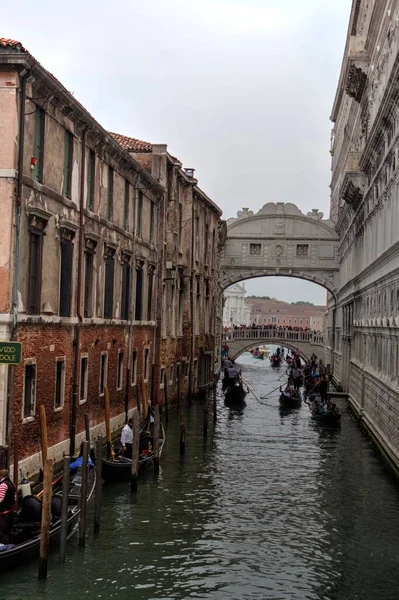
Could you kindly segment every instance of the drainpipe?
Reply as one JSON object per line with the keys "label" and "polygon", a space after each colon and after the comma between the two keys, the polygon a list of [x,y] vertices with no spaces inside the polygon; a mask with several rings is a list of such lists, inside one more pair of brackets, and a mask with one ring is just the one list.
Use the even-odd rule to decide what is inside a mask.
{"label": "drainpipe", "polygon": [[78,320],[75,326],[75,334],[73,344],[74,358],[72,396],[70,415],[70,456],[74,456],[75,450],[76,422],[77,418],[78,392],[79,387],[78,383],[79,371],[79,359],[81,332],[81,328],[83,319],[82,310],[82,292],[84,245],[84,200],[85,178],[85,151],[87,126],[85,126],[82,132],[81,166],[80,175],[79,210],[79,227],[78,250],[78,271],[76,301],[76,315]]}
{"label": "drainpipe", "polygon": [[131,370],[132,352],[133,320],[134,316],[133,311],[133,289],[135,273],[135,246],[136,238],[135,229],[136,225],[135,216],[135,210],[137,198],[137,193],[139,182],[139,177],[137,173],[135,173],[133,179],[133,226],[132,231],[133,235],[132,250],[130,269],[129,309],[128,344],[128,352],[127,361],[126,378],[125,401],[125,423],[128,423],[129,404],[129,400],[131,385],[131,378],[132,374]]}
{"label": "drainpipe", "polygon": [[[156,240],[157,248],[157,262],[156,285],[155,304],[154,308],[155,312],[155,324],[153,332],[152,375],[151,402],[153,406],[159,405],[159,397],[160,381],[158,375],[160,372],[160,347],[162,308],[162,304],[159,305],[159,297],[162,293],[164,256],[164,235],[160,238],[160,227],[161,205],[160,197],[158,197],[157,218]],[[163,224],[165,220],[165,200],[166,190],[162,197],[163,213],[164,215]],[[158,314],[158,307],[160,306],[160,314]],[[160,246],[161,248],[159,253]]]}
{"label": "drainpipe", "polygon": [[[28,71],[21,76],[20,101],[19,126],[18,170],[15,209],[15,234],[14,257],[13,275],[12,296],[12,317],[11,340],[16,341],[17,337],[19,272],[20,260],[21,222],[21,214],[23,179],[23,166],[25,134],[25,114],[26,88]],[[12,430],[12,410],[14,402],[14,385],[15,367],[10,365],[8,374],[7,391],[6,432],[6,444],[10,449]],[[8,463],[9,465],[10,453],[8,449]]]}
{"label": "drainpipe", "polygon": [[195,320],[196,316],[194,312],[194,295],[195,291],[194,286],[195,281],[194,272],[194,257],[195,245],[194,241],[195,231],[195,226],[194,193],[192,189],[192,204],[191,227],[191,279],[190,284],[191,288],[190,301],[191,330],[191,349],[189,381],[189,399],[191,400],[193,396],[194,373],[193,372],[195,345]]}

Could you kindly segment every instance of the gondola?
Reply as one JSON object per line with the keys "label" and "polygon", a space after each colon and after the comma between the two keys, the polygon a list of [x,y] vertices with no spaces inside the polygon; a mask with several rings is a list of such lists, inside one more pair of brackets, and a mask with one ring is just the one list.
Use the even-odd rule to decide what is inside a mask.
{"label": "gondola", "polygon": [[264,356],[263,352],[261,352],[258,354],[252,353],[253,358],[264,360]]}
{"label": "gondola", "polygon": [[233,385],[230,385],[225,391],[225,405],[231,407],[242,407],[246,405],[245,398],[247,393],[244,388],[241,382],[239,384],[238,382]]}
{"label": "gondola", "polygon": [[[21,507],[15,518],[9,534],[10,543],[2,547],[0,551],[0,572],[3,573],[19,566],[24,565],[39,556],[41,536],[41,489],[35,488],[36,495],[28,495],[21,499]],[[71,478],[69,498],[67,526],[68,524],[67,539],[72,535],[78,523],[80,514],[80,499],[81,467],[79,467]],[[53,496],[51,508],[50,547],[56,547],[59,543],[61,524],[61,505],[62,475],[53,481]],[[95,484],[95,469],[91,466],[88,472],[87,501],[91,498]]]}
{"label": "gondola", "polygon": [[324,413],[318,414],[312,414],[311,418],[316,422],[323,425],[330,427],[340,427],[341,415],[342,414],[329,411]]}
{"label": "gondola", "polygon": [[[127,480],[131,474],[131,467],[132,463],[131,459],[120,456],[116,456],[113,458],[103,458],[102,463],[102,476],[105,482],[113,482]],[[154,466],[153,437],[142,431],[140,435],[139,454],[139,466],[138,464],[139,474]],[[165,442],[165,432],[161,423],[160,439],[159,442],[159,459],[161,456]]]}
{"label": "gondola", "polygon": [[300,394],[296,392],[294,397],[293,397],[288,393],[282,391],[280,395],[279,402],[281,407],[288,408],[300,408],[301,406],[301,402],[302,402]]}
{"label": "gondola", "polygon": [[281,363],[281,358],[276,356],[272,356],[270,359],[270,363],[272,367],[280,367]]}

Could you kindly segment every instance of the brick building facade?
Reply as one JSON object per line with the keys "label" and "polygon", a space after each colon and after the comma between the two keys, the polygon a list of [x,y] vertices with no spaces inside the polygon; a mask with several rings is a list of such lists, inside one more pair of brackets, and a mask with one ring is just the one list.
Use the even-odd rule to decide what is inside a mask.
{"label": "brick building facade", "polygon": [[260,299],[246,299],[251,307],[251,324],[254,323],[258,326],[267,326],[290,327],[293,329],[310,329],[313,331],[318,331],[323,332],[324,326],[324,316],[327,310],[326,306],[293,305],[284,301]]}
{"label": "brick building facade", "polygon": [[118,429],[137,402],[137,390],[143,377],[147,398],[155,403],[164,399],[159,393],[162,369],[167,369],[171,401],[176,395],[178,377],[182,393],[193,392],[212,380],[215,335],[213,309],[218,274],[215,253],[220,210],[200,190],[194,177],[166,152],[166,146],[151,146],[139,141],[134,153],[128,151],[118,137],[105,131],[61,83],[48,72],[16,41],[0,39],[0,233],[2,241],[0,253],[0,340],[16,340],[23,343],[23,363],[15,368],[0,367],[1,444],[10,444],[12,433],[18,433],[25,472],[33,472],[40,465],[38,407],[45,404],[51,457],[58,458],[69,449],[71,438],[73,450],[83,434],[86,413],[94,432],[103,431],[104,385],[110,389],[112,426]]}

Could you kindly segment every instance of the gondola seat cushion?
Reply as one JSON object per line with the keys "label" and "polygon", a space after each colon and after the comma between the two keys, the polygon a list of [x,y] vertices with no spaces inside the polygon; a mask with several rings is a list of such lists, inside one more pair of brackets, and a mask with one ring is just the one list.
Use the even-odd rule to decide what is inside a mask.
{"label": "gondola seat cushion", "polygon": [[51,515],[55,518],[59,518],[61,517],[62,497],[59,495],[55,495],[52,497],[51,508]]}
{"label": "gondola seat cushion", "polygon": [[42,503],[40,499],[33,495],[28,495],[23,498],[21,506],[20,517],[20,522],[36,523],[41,521],[42,509]]}

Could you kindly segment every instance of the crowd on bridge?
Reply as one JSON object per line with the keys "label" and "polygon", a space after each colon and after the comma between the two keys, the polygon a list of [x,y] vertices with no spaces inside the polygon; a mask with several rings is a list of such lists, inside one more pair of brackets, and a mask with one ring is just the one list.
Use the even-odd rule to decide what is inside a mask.
{"label": "crowd on bridge", "polygon": [[228,333],[232,331],[241,331],[262,330],[287,331],[303,332],[317,334],[321,335],[323,333],[319,330],[313,330],[308,327],[301,327],[286,325],[288,326],[284,326],[273,324],[256,325],[255,321],[252,325],[234,325],[230,327],[224,327],[223,330],[224,333]]}

